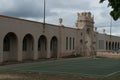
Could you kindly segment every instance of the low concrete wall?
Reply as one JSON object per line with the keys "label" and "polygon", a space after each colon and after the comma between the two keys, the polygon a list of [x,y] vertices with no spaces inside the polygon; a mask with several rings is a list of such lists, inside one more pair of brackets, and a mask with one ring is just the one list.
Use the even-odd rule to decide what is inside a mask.
{"label": "low concrete wall", "polygon": [[120,59],[120,53],[114,52],[110,52],[100,51],[102,52],[97,52],[96,56],[98,57],[102,57],[111,58]]}

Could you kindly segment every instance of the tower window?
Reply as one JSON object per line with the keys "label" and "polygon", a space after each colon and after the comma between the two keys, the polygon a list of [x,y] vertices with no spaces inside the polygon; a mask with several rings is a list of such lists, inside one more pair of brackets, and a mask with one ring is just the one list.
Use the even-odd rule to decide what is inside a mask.
{"label": "tower window", "polygon": [[83,42],[82,38],[80,41],[81,45]]}
{"label": "tower window", "polygon": [[81,33],[81,37],[83,35],[82,31]]}

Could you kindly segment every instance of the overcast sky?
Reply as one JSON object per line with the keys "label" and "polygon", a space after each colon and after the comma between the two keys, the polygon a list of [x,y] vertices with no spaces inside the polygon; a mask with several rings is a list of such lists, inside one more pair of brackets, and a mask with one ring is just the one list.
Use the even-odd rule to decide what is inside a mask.
{"label": "overcast sky", "polygon": [[[99,0],[46,0],[46,22],[52,24],[58,24],[58,18],[63,18],[63,24],[66,26],[71,27],[75,27],[75,23],[77,18],[77,13],[80,12],[90,12],[94,15],[95,23],[95,27],[97,27],[99,32],[102,32],[103,29],[106,29],[106,31],[109,35],[109,29],[111,18],[109,15],[109,13],[111,9],[107,7],[108,2],[102,3],[104,4],[99,4]],[[5,15],[14,17],[18,17],[20,18],[32,20],[36,21],[43,22],[43,1],[45,0],[0,0],[0,15]],[[116,21],[112,21],[112,34],[120,36],[120,20]]]}

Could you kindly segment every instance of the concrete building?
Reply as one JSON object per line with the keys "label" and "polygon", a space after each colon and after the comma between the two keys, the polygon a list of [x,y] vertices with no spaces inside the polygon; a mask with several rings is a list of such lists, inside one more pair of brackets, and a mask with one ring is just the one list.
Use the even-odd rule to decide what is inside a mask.
{"label": "concrete building", "polygon": [[74,54],[74,55],[78,54],[82,56],[95,56],[98,50],[99,51],[109,51],[113,48],[120,48],[120,37],[112,36],[112,42],[109,38],[109,35],[104,34],[100,34],[95,31],[94,26],[94,19],[91,13],[89,12],[85,12],[81,13],[78,13],[78,17],[77,19],[75,28],[66,27],[62,24],[62,20],[61,18],[59,19],[60,25],[44,24],[40,22],[31,21],[22,19],[16,18],[0,15],[0,63],[2,63],[8,61],[16,61],[33,60],[37,60],[43,58],[58,58]]}

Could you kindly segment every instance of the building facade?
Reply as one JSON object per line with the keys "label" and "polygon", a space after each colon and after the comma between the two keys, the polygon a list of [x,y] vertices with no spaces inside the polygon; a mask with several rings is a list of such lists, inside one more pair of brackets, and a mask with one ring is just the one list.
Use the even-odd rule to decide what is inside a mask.
{"label": "building facade", "polygon": [[63,25],[62,24],[62,19],[60,19],[60,25],[45,24],[40,22],[36,22],[27,20],[10,17],[6,16],[0,15],[0,63],[8,61],[19,61],[32,60],[36,60],[44,58],[58,58],[74,54],[74,55],[78,54],[82,56],[95,56],[97,51],[103,51],[111,50],[113,46],[115,48],[120,48],[120,37],[112,36],[112,42],[109,38],[109,35],[97,33],[95,29],[94,28],[94,19],[91,13],[89,12],[84,12],[82,13],[78,13],[78,15],[75,28],[72,28],[66,27]]}
{"label": "building facade", "polygon": [[116,36],[111,35],[113,36],[105,34],[98,34],[97,38],[98,36],[97,40],[98,38],[97,42],[98,46],[97,47],[97,51],[105,51],[110,52],[108,51],[119,49],[120,47],[120,37]]}

